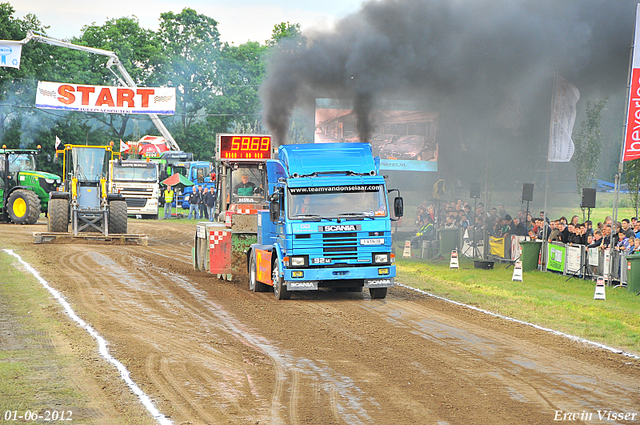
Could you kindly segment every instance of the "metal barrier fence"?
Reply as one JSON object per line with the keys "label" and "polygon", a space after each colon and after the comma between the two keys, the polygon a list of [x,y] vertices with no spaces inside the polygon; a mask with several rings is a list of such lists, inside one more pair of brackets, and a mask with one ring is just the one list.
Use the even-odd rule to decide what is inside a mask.
{"label": "metal barrier fence", "polygon": [[[588,248],[582,245],[572,246],[557,242],[546,243],[546,251],[540,253],[538,264],[539,270],[553,271],[564,275],[595,279],[600,276],[611,282],[614,281],[623,284],[627,284],[627,256],[625,252],[605,250],[598,248]],[[514,261],[519,259],[522,253],[520,243],[526,239],[522,236],[509,235],[502,238],[492,238],[485,235],[477,235],[474,240],[473,234],[457,228],[452,238],[443,240],[439,234],[437,239],[433,241],[421,241],[421,259],[427,259],[441,255],[445,256],[453,249],[458,249],[461,255],[473,258],[487,258],[491,260],[506,261]],[[611,269],[611,277],[608,276]]]}
{"label": "metal barrier fence", "polygon": [[[588,248],[582,245],[572,246],[566,244],[555,242],[546,244],[546,251],[540,257],[539,268],[543,270],[542,263],[548,258],[546,262],[546,270],[561,273],[568,276],[576,276],[594,279],[598,277],[602,277],[610,281],[615,281],[625,285],[627,281],[627,252],[614,250],[613,251],[596,248]],[[612,273],[609,277],[609,269]]]}

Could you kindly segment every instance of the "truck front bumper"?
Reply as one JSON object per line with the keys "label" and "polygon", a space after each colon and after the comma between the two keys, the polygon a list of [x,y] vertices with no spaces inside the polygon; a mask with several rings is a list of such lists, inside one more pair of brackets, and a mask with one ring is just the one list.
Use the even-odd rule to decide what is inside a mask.
{"label": "truck front bumper", "polygon": [[394,287],[394,279],[396,272],[395,265],[385,265],[381,266],[358,267],[324,268],[284,269],[284,277],[289,291],[308,290],[316,290],[321,287],[363,286],[365,288],[387,288]]}

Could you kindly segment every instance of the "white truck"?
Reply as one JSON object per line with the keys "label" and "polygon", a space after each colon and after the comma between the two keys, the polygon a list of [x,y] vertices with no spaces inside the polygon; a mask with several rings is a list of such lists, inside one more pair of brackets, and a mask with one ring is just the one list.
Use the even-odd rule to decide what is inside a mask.
{"label": "white truck", "polygon": [[150,162],[143,160],[111,160],[110,165],[111,184],[110,192],[115,193],[119,193],[124,197],[127,204],[127,214],[141,218],[148,218],[157,219],[159,211],[159,201],[161,193],[158,164],[154,162]]}

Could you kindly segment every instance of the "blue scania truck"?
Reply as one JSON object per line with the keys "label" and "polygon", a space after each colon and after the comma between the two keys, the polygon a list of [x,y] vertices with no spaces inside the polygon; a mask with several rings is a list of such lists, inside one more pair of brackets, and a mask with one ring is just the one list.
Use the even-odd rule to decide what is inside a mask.
{"label": "blue scania truck", "polygon": [[367,143],[325,143],[279,146],[278,159],[266,162],[269,200],[269,211],[260,211],[258,218],[258,241],[247,250],[247,261],[250,291],[264,292],[272,288],[277,299],[288,299],[294,291],[312,291],[324,288],[359,292],[368,287],[371,298],[385,298],[389,287],[394,287],[395,267],[395,256],[392,250],[391,222],[403,215],[403,201],[397,189],[387,190],[385,179],[379,172],[380,160],[372,155],[371,146]]}

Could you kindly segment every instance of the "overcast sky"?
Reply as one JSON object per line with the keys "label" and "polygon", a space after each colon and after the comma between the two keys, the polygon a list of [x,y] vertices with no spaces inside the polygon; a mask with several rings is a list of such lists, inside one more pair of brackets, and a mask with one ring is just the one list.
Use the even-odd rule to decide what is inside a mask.
{"label": "overcast sky", "polygon": [[50,37],[65,39],[80,35],[81,26],[93,24],[102,25],[108,19],[135,15],[143,28],[157,30],[161,13],[171,11],[177,14],[186,7],[191,8],[218,21],[218,27],[222,41],[241,44],[249,40],[263,43],[270,38],[274,25],[281,22],[299,23],[304,31],[309,29],[331,27],[337,19],[359,10],[364,0],[198,0],[99,0],[68,0],[64,1],[46,0],[3,0],[9,2],[14,9],[16,18],[22,18],[29,13],[35,14],[45,26],[49,27],[47,33]]}

